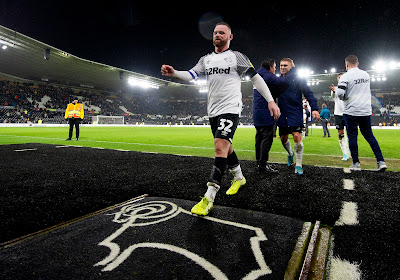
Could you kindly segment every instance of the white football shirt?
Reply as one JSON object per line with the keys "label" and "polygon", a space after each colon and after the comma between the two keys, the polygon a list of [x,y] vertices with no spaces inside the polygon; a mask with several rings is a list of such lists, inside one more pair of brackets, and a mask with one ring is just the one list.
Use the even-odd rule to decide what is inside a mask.
{"label": "white football shirt", "polygon": [[334,91],[331,91],[331,97],[335,98],[334,99],[335,106],[334,107],[334,115],[343,116],[344,106],[344,101],[340,99],[339,98],[337,94],[335,93],[337,90],[337,87],[335,87],[335,92]]}
{"label": "white football shirt", "polygon": [[199,61],[189,72],[195,80],[202,75],[206,75],[208,90],[208,104],[207,108],[209,117],[214,117],[219,115],[228,113],[241,115],[242,107],[241,78],[249,69],[253,69],[252,75],[257,74],[247,56],[239,52],[228,49],[221,53],[213,52],[202,57],[201,57]]}
{"label": "white football shirt", "polygon": [[370,77],[368,73],[356,67],[357,68],[351,68],[344,74],[340,77],[337,88],[336,93],[340,99],[344,100],[344,109],[343,114],[355,116],[369,116],[372,114],[371,97],[372,97],[370,87]]}

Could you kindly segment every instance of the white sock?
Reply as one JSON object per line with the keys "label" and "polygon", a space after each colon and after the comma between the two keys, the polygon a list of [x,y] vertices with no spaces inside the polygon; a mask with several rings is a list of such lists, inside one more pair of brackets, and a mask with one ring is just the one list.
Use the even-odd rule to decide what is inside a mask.
{"label": "white sock", "polygon": [[293,155],[293,149],[292,151],[290,140],[288,139],[286,143],[282,143],[283,146],[288,153],[289,155]]}
{"label": "white sock", "polygon": [[346,144],[346,140],[347,139],[343,138],[339,140],[340,147],[342,151],[343,155],[348,155]]}
{"label": "white sock", "polygon": [[295,152],[296,162],[296,166],[302,167],[302,161],[304,146],[302,142],[298,143],[296,143],[294,144]]}
{"label": "white sock", "polygon": [[217,193],[220,188],[220,186],[212,182],[208,182],[207,184],[208,188],[206,194],[205,192],[205,196],[210,202],[214,202],[215,198]]}
{"label": "white sock", "polygon": [[240,165],[237,165],[237,166],[231,169],[229,169],[230,173],[234,176],[234,180],[242,180],[244,176],[243,177],[242,171]]}

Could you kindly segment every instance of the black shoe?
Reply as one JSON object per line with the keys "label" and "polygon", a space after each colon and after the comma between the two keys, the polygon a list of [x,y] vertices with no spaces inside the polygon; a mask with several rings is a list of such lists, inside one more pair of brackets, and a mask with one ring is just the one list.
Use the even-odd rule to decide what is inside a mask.
{"label": "black shoe", "polygon": [[72,138],[68,138],[64,141],[70,141],[71,139]]}
{"label": "black shoe", "polygon": [[268,165],[262,166],[258,165],[257,170],[258,168],[258,171],[265,173],[279,173],[279,171],[278,170],[273,168],[272,166],[267,164]]}

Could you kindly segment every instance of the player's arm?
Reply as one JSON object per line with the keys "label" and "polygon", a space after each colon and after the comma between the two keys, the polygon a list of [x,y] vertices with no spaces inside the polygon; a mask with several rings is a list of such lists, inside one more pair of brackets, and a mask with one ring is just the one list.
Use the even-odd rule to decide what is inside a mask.
{"label": "player's arm", "polygon": [[319,120],[320,118],[319,110],[317,100],[314,96],[314,95],[309,86],[307,85],[305,80],[301,80],[300,85],[301,91],[309,103],[310,106],[312,111],[312,115],[313,119]]}
{"label": "player's arm", "polygon": [[178,78],[179,79],[187,82],[198,79],[200,75],[204,73],[204,57],[202,57],[194,67],[188,71],[181,71],[175,70],[172,66],[168,65],[162,65],[161,70],[162,75],[170,77]]}
{"label": "player's arm", "polygon": [[334,98],[335,98],[336,93],[336,89],[334,85],[332,84],[330,87],[331,93],[331,97]]}
{"label": "player's arm", "polygon": [[174,77],[188,82],[194,79],[192,75],[189,71],[181,71],[175,70],[172,66],[168,65],[162,65],[161,70],[162,75],[165,76],[170,77]]}
{"label": "player's arm", "polygon": [[264,80],[254,69],[255,68],[250,68],[250,73],[247,73],[251,75],[251,80],[254,86],[261,95],[267,100],[268,104],[268,108],[271,114],[274,118],[276,120],[279,118],[280,114],[280,110],[279,108],[274,101],[271,93],[267,85]]}
{"label": "player's arm", "polygon": [[336,91],[337,92],[335,92],[339,99],[344,100],[346,99],[346,95],[348,83],[345,79],[345,75],[344,75],[340,77]]}

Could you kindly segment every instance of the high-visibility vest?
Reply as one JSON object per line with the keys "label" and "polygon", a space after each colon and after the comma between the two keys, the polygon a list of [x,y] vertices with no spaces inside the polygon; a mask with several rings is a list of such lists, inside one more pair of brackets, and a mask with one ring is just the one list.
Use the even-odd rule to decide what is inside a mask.
{"label": "high-visibility vest", "polygon": [[70,103],[67,108],[68,118],[83,118],[83,115],[81,115],[81,111],[83,107],[82,108],[82,104],[78,103],[75,104],[71,103]]}

